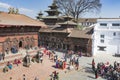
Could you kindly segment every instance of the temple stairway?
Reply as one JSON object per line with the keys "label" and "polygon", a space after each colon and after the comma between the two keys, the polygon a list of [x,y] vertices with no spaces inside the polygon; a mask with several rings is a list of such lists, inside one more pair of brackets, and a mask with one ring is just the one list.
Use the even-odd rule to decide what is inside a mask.
{"label": "temple stairway", "polygon": [[15,54],[8,52],[10,53],[5,55],[5,59],[0,61],[0,68],[2,68],[6,65],[8,61],[12,63],[13,63],[15,59],[17,59],[21,60],[22,63],[22,59],[26,56],[24,55],[29,54],[31,57],[37,54],[37,51],[40,49],[31,49],[29,50],[21,49]]}

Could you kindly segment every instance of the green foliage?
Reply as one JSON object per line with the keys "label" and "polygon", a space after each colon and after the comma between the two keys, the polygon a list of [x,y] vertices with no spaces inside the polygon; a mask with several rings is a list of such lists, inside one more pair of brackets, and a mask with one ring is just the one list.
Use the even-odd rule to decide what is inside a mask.
{"label": "green foliage", "polygon": [[85,27],[84,26],[77,24],[77,28],[80,30],[81,30]]}
{"label": "green foliage", "polygon": [[16,9],[11,7],[7,10],[9,10],[8,13],[11,14],[18,14],[19,12],[19,11],[16,7]]}

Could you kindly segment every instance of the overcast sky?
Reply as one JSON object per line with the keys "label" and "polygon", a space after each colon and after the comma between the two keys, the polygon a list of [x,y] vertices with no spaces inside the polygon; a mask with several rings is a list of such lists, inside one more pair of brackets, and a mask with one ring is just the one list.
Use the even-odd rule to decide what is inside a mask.
{"label": "overcast sky", "polygon": [[[6,11],[4,12],[8,11],[9,6],[10,7],[14,7],[19,9],[19,13],[24,14],[33,18],[35,18],[39,12],[40,11],[44,12],[46,9],[47,11],[49,4],[50,6],[53,0],[0,0],[0,11]],[[116,18],[120,16],[120,0],[101,0],[102,6],[101,11],[98,13],[86,13],[86,15],[82,15],[82,17],[103,17],[112,18]]]}

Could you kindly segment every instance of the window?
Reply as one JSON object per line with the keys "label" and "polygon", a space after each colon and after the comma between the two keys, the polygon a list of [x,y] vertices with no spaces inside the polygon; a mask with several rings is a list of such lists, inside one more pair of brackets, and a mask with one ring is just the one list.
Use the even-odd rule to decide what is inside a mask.
{"label": "window", "polygon": [[107,47],[103,46],[98,46],[99,49],[98,50],[102,51],[106,51],[105,48]]}
{"label": "window", "polygon": [[116,36],[116,32],[115,33],[114,31],[113,36]]}
{"label": "window", "polygon": [[107,26],[107,23],[100,23],[100,26]]}
{"label": "window", "polygon": [[102,39],[99,41],[102,43],[104,43],[104,40]]}
{"label": "window", "polygon": [[104,35],[100,35],[101,39],[102,38],[106,37]]}
{"label": "window", "polygon": [[112,26],[120,26],[120,24],[118,23],[113,23]]}

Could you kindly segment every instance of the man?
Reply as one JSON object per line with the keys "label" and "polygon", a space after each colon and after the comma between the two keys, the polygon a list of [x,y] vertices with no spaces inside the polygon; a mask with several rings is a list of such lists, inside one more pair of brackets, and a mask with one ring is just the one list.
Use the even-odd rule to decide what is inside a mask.
{"label": "man", "polygon": [[23,80],[26,80],[26,77],[24,73],[23,76]]}
{"label": "man", "polygon": [[98,71],[99,70],[95,69],[95,79],[99,78],[98,77]]}
{"label": "man", "polygon": [[4,61],[5,58],[5,53],[2,53],[2,57]]}
{"label": "man", "polygon": [[95,63],[93,58],[92,63],[92,68],[94,72],[95,70]]}
{"label": "man", "polygon": [[2,53],[0,53],[0,62],[2,59]]}
{"label": "man", "polygon": [[56,76],[56,80],[59,80],[59,73],[57,72]]}

